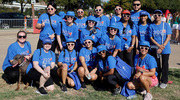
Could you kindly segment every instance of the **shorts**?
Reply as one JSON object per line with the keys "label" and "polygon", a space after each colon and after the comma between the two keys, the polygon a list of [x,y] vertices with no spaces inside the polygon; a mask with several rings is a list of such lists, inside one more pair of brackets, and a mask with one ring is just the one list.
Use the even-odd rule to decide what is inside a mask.
{"label": "shorts", "polygon": [[[40,73],[36,70],[34,68],[30,69],[30,70],[27,74],[27,75],[30,79],[34,81],[38,81],[39,82],[41,75],[41,73]],[[53,79],[51,77],[45,82],[44,87],[46,87],[52,85],[53,85]]]}
{"label": "shorts", "polygon": [[180,25],[176,24],[173,24],[172,29],[178,29],[178,26]]}
{"label": "shorts", "polygon": [[180,24],[178,24],[178,30],[180,30]]}
{"label": "shorts", "polygon": [[151,76],[151,83],[152,81],[150,88],[151,88],[157,85],[158,84],[158,80],[156,76],[156,78],[152,78]]}

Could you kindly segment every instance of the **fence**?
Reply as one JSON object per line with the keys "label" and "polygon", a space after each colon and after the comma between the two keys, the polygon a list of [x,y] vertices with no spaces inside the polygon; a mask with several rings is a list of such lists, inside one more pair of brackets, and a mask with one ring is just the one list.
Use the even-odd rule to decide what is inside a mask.
{"label": "fence", "polygon": [[[0,19],[0,29],[4,29],[15,28],[24,28],[25,26],[25,20],[23,19]],[[33,24],[32,19],[26,19],[26,28],[32,28]]]}

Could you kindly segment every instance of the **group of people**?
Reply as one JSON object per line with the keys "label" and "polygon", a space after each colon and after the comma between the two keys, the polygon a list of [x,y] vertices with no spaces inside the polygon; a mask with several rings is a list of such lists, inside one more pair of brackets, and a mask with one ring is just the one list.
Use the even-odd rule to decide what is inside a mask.
{"label": "group of people", "polygon": [[[18,78],[18,66],[12,65],[13,57],[18,54],[24,55],[27,60],[32,59],[32,66],[28,66],[26,73],[29,79],[40,82],[36,92],[45,95],[47,90],[52,92],[54,88],[52,76],[56,76],[60,78],[62,82],[62,91],[67,92],[67,85],[78,89],[79,81],[81,88],[86,88],[86,81],[100,81],[93,83],[98,83],[100,88],[104,88],[104,85],[113,91],[113,95],[119,94],[126,81],[130,81],[126,85],[128,89],[133,90],[141,88],[141,92],[145,94],[144,100],[152,100],[152,95],[150,91],[150,87],[157,86],[161,88],[166,88],[168,80],[169,56],[171,52],[170,41],[172,32],[169,24],[161,21],[163,13],[161,10],[155,10],[153,14],[154,20],[152,23],[150,19],[150,14],[146,11],[141,9],[141,4],[140,0],[133,0],[133,7],[134,11],[132,13],[128,10],[123,10],[120,5],[116,5],[114,10],[116,15],[115,14],[110,21],[109,18],[103,15],[103,8],[100,4],[95,7],[95,15],[84,18],[84,10],[81,8],[77,9],[77,18],[73,11],[68,11],[66,14],[62,13],[59,17],[56,13],[56,3],[49,3],[47,6],[47,13],[42,14],[39,18],[35,28],[41,29],[37,46],[37,50],[34,51],[33,58],[32,55],[30,42],[26,41],[27,35],[26,31],[19,31],[17,34],[17,41],[9,46],[7,54],[2,68],[6,77],[9,82],[15,82]],[[130,66],[135,69],[135,73],[132,74],[132,80],[127,80],[123,79],[116,69],[116,65],[117,61],[114,57],[119,57]],[[55,53],[56,47],[59,54],[57,66],[55,67],[56,60]],[[160,58],[162,58],[162,62],[160,62]],[[75,78],[71,78],[73,74]]]}

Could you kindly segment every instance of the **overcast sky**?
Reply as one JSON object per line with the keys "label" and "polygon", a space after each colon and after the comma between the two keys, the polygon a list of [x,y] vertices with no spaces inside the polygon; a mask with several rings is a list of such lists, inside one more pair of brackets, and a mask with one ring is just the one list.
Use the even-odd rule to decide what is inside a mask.
{"label": "overcast sky", "polygon": [[106,2],[111,0],[102,0],[100,1],[105,1]]}

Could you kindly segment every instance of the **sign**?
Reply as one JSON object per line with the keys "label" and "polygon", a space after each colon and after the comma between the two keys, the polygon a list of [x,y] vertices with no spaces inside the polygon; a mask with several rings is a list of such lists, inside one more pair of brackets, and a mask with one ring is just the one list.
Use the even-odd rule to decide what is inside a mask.
{"label": "sign", "polygon": [[31,0],[31,4],[35,4],[36,2],[36,0]]}

